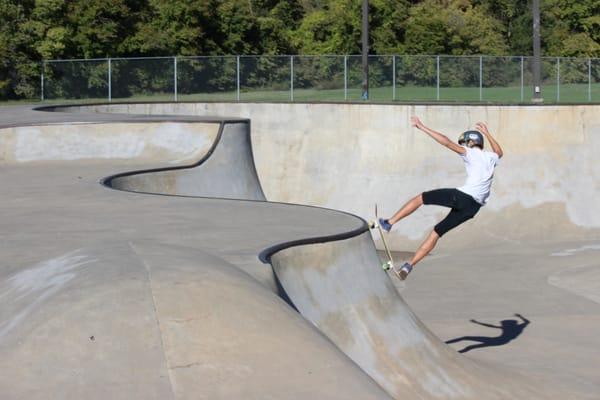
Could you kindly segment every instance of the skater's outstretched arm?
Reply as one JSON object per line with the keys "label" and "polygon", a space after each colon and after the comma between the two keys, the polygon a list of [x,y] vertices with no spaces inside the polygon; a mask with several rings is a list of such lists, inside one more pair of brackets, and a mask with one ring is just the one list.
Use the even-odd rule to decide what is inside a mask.
{"label": "skater's outstretched arm", "polygon": [[503,154],[503,150],[502,149],[498,143],[492,136],[489,131],[485,123],[481,122],[480,122],[476,124],[476,129],[482,133],[487,139],[489,142],[491,146],[493,151],[497,154],[499,158],[502,158]]}
{"label": "skater's outstretched arm", "polygon": [[478,324],[482,326],[493,328],[502,329],[502,327],[501,326],[497,326],[490,324],[485,323],[477,321],[473,319],[471,319],[470,322]]}
{"label": "skater's outstretched arm", "polygon": [[455,143],[443,134],[427,127],[422,123],[418,117],[411,117],[411,122],[412,126],[426,133],[435,140],[442,145],[455,152],[459,154],[464,155],[466,152],[465,148]]}
{"label": "skater's outstretched arm", "polygon": [[524,317],[520,314],[516,313],[518,314],[515,314],[516,317],[520,318],[523,322],[524,325],[528,325],[530,322],[529,320]]}

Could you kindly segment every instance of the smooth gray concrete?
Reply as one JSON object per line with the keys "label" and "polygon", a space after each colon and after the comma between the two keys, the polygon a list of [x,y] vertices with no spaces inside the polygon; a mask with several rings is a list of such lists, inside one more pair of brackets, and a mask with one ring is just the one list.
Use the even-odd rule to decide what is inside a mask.
{"label": "smooth gray concrete", "polygon": [[271,270],[257,259],[258,252],[273,243],[352,228],[358,222],[331,212],[298,207],[298,212],[289,212],[294,207],[261,203],[145,195],[111,190],[98,184],[98,179],[120,169],[118,165],[56,163],[31,165],[3,166],[0,181],[3,186],[0,284],[0,361],[2,397],[7,399],[92,398],[253,398],[348,398],[358,394],[362,398],[387,398],[383,391],[344,355],[274,293]]}
{"label": "smooth gray concrete", "polygon": [[219,198],[228,198],[254,200],[266,200],[255,168],[252,150],[249,125],[247,121],[242,121],[238,123],[228,123],[222,124],[218,134],[205,140],[211,144],[190,168],[177,169],[155,170],[116,177],[106,183],[116,189],[138,192],[168,194],[183,196],[207,196]]}
{"label": "smooth gray concrete", "polygon": [[[209,116],[224,115],[251,119],[255,161],[263,189],[268,200],[317,205],[346,211],[372,219],[374,203],[378,203],[381,215],[390,215],[411,197],[423,191],[441,187],[455,187],[464,184],[464,168],[461,159],[410,125],[410,117],[417,114],[428,126],[447,134],[452,140],[479,121],[485,121],[505,150],[505,155],[497,169],[489,202],[474,222],[469,222],[459,235],[450,235],[447,240],[454,248],[469,243],[495,243],[498,237],[514,240],[584,240],[600,238],[600,215],[587,202],[598,194],[597,183],[600,179],[600,167],[596,161],[600,140],[600,114],[597,105],[500,106],[492,105],[459,105],[250,103],[166,103],[70,107],[83,112],[92,110],[126,113],[193,115]],[[407,244],[414,247],[447,212],[443,209],[432,207],[422,210],[396,227],[390,235],[390,244],[395,250],[404,251]]]}
{"label": "smooth gray concrete", "polygon": [[[483,241],[447,241],[413,273],[406,286],[386,278],[377,268],[373,242],[363,234],[360,247],[347,241],[291,248],[275,255],[289,262],[275,262],[287,291],[304,318],[278,298],[272,271],[255,258],[262,249],[277,243],[356,230],[364,221],[332,211],[270,203],[148,195],[114,191],[97,184],[102,177],[121,172],[168,165],[167,159],[180,161],[171,165],[189,165],[189,153],[201,158],[206,150],[186,151],[164,144],[155,155],[113,158],[69,150],[78,160],[24,160],[5,152],[0,179],[3,188],[0,272],[0,351],[3,356],[0,386],[10,398],[108,398],[240,398],[333,398],[488,398],[597,398],[598,305],[595,300],[595,229],[581,228],[570,219],[559,219],[561,205],[545,201],[532,209],[515,207],[505,214],[492,210],[494,227]],[[532,321],[520,336],[505,345],[474,350],[463,356],[453,352],[441,342],[470,334],[471,318],[497,324],[518,311]],[[52,124],[81,123],[80,132],[98,135],[89,122],[104,124],[109,131],[135,122],[162,125],[245,123],[243,119],[219,118],[96,115],[83,112],[63,115],[44,113]],[[334,307],[340,323],[352,315],[353,301],[365,295],[382,299],[381,305],[351,322],[371,321],[359,329],[344,330],[313,317],[320,307]],[[14,131],[19,124],[35,125],[39,136],[54,135],[42,116],[23,107],[0,111],[4,129],[0,137],[33,137]],[[296,157],[314,177],[332,181],[329,167],[342,165],[326,157],[304,159]],[[148,113],[169,114],[178,105],[119,106],[125,112],[142,107]],[[377,332],[385,338],[364,337],[358,352],[340,339]],[[252,139],[254,155],[271,154],[267,136]],[[258,170],[259,178],[287,173],[277,163]],[[304,271],[314,264],[328,279],[305,280]],[[441,341],[414,316],[397,292],[402,293]],[[521,237],[502,228],[524,220]],[[384,367],[368,361],[369,354],[388,357]],[[321,248],[331,248],[336,257],[322,260]],[[302,185],[303,181],[293,172],[287,185]],[[160,134],[160,128],[148,130],[148,141]],[[304,186],[304,196],[314,200],[312,187]],[[358,115],[371,106],[352,105]],[[404,240],[398,247],[410,251],[412,243]],[[292,144],[284,155],[291,157],[297,149]],[[201,175],[202,165],[185,173]],[[163,194],[178,190],[158,185]],[[366,291],[354,290],[353,277]],[[276,186],[267,178],[266,194]],[[465,229],[460,238],[478,236]],[[198,104],[193,107],[206,110],[213,106]],[[298,264],[297,253],[309,257]],[[353,190],[348,183],[339,183],[344,190]],[[416,337],[423,345],[410,348]],[[540,238],[529,234],[537,226]],[[475,334],[491,329],[478,326]],[[343,209],[352,198],[344,197]],[[319,297],[306,296],[315,290]],[[394,282],[398,291],[388,290]]]}
{"label": "smooth gray concrete", "polygon": [[[171,160],[179,159],[180,149],[163,146],[152,162],[145,157],[100,157],[77,146],[69,147],[67,160],[37,160],[4,157],[0,173],[2,228],[0,235],[0,387],[3,399],[164,398],[318,398],[337,399],[353,397],[388,399],[382,389],[277,295],[271,268],[258,260],[257,254],[268,246],[284,241],[355,229],[363,221],[332,211],[259,202],[146,195],[113,190],[98,184],[102,178],[122,171],[169,165],[162,156],[168,153]],[[116,124],[77,125],[81,134],[102,135],[97,129],[102,126],[108,134],[123,126],[124,120]],[[37,125],[35,137],[54,136],[56,126]],[[149,141],[161,134],[154,120],[145,132]],[[9,136],[24,138],[18,128],[9,128],[1,133],[7,144]],[[207,126],[202,121],[195,119],[200,128]]]}
{"label": "smooth gray concrete", "polygon": [[384,271],[374,269],[380,262],[369,232],[351,239],[291,248],[273,255],[274,269],[294,304],[305,318],[311,321],[395,398],[420,398],[503,399],[520,398],[535,399],[564,398],[568,393],[558,391],[558,386],[520,377],[509,372],[474,363],[458,354],[439,340],[409,309]]}
{"label": "smooth gray concrete", "polygon": [[[473,348],[462,354],[468,358],[515,370],[527,371],[528,376],[545,378],[568,392],[571,396],[592,399],[600,398],[600,376],[597,372],[600,356],[600,304],[590,298],[591,292],[599,293],[598,276],[598,252],[589,250],[567,256],[556,256],[560,251],[598,243],[597,241],[536,243],[528,240],[519,244],[502,242],[495,245],[454,252],[450,249],[440,250],[415,269],[406,285],[397,285],[403,296],[415,312],[439,338],[445,341],[471,336],[482,336],[489,347]],[[504,334],[511,338],[510,329],[487,328],[469,320],[473,320],[497,326],[508,319],[522,323],[516,312],[531,321],[522,332],[508,342],[494,340]],[[450,345],[459,351],[482,342],[466,339]]]}

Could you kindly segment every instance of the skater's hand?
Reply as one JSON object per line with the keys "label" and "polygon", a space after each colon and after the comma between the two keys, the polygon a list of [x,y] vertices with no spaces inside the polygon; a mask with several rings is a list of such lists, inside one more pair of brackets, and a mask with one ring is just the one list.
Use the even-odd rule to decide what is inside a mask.
{"label": "skater's hand", "polygon": [[423,129],[425,126],[418,117],[414,116],[412,117],[411,118],[411,124],[412,126],[417,128],[418,129]]}
{"label": "skater's hand", "polygon": [[489,135],[489,131],[486,124],[482,122],[478,122],[475,126],[478,131],[479,131],[485,135]]}
{"label": "skater's hand", "polygon": [[415,116],[411,116],[411,125],[422,131],[426,134],[432,138],[437,142],[447,148],[459,154],[464,155],[466,151],[465,148],[455,143],[451,140],[445,135],[430,128],[424,125],[420,119]]}
{"label": "skater's hand", "polygon": [[478,122],[476,125],[476,129],[482,133],[488,140],[489,141],[493,151],[497,154],[499,158],[502,158],[503,154],[504,154],[502,149],[498,142],[494,139],[488,129],[486,124],[482,122]]}

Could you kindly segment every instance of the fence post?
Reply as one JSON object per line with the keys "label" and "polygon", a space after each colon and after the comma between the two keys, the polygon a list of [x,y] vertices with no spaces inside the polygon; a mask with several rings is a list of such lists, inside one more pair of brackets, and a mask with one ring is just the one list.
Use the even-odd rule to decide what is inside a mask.
{"label": "fence post", "polygon": [[177,64],[177,56],[176,56],[172,59],[174,59],[174,101],[177,102],[178,100],[178,83]]}
{"label": "fence post", "polygon": [[294,57],[292,54],[290,57],[290,99],[293,103],[294,99]]}
{"label": "fence post", "polygon": [[557,64],[556,65],[557,74],[556,78],[557,80],[556,84],[557,88],[557,93],[556,98],[557,104],[560,100],[560,57],[557,57],[556,60]]}
{"label": "fence post", "polygon": [[236,98],[239,103],[240,100],[240,55],[236,56]]}
{"label": "fence post", "polygon": [[479,98],[480,102],[481,102],[483,98],[482,93],[483,75],[483,71],[482,56],[480,56],[479,59],[479,73],[480,77],[479,88]]}
{"label": "fence post", "polygon": [[520,87],[521,90],[520,97],[522,103],[524,100],[524,58],[525,57],[521,56],[521,78]]}
{"label": "fence post", "polygon": [[591,90],[592,86],[591,75],[591,58],[589,58],[588,61],[588,102],[591,102],[592,100]]}
{"label": "fence post", "polygon": [[344,100],[347,101],[348,97],[347,78],[347,55],[344,55]]}
{"label": "fence post", "polygon": [[112,69],[111,58],[108,58],[108,102],[112,102]]}
{"label": "fence post", "polygon": [[392,61],[393,74],[392,79],[393,77],[393,101],[397,100],[396,99],[396,55],[393,55]]}
{"label": "fence post", "polygon": [[440,57],[438,54],[436,57],[436,98],[438,102],[440,99]]}
{"label": "fence post", "polygon": [[45,61],[42,61],[41,66],[41,77],[40,75],[41,82],[41,100],[43,103],[44,99],[44,79],[45,65]]}

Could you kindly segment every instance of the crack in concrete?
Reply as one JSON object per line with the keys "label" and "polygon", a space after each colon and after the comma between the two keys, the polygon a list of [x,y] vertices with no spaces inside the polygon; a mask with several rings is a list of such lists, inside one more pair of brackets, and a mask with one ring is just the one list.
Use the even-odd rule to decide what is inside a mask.
{"label": "crack in concrete", "polygon": [[145,260],[141,257],[134,244],[130,241],[128,241],[128,245],[139,258],[141,262],[146,270],[148,275],[148,279],[153,308],[157,327],[159,331],[160,337],[160,345],[164,359],[165,367],[168,372],[169,384],[171,392],[172,398],[175,399],[174,379],[171,373],[172,368],[170,367],[164,343],[164,336],[162,327],[160,321],[158,317],[158,310],[155,297],[154,290],[152,283],[152,275],[149,267]]}

